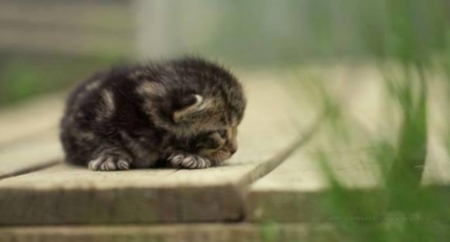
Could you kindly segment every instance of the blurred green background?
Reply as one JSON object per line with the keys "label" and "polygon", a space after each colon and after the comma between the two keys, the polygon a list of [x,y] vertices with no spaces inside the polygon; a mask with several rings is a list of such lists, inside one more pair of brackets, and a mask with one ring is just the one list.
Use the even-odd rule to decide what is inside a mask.
{"label": "blurred green background", "polygon": [[[336,223],[342,232],[350,235],[351,241],[445,241],[433,232],[438,222],[449,223],[448,188],[446,197],[437,194],[422,196],[416,192],[422,173],[426,157],[429,131],[427,111],[428,85],[433,75],[438,74],[444,82],[448,98],[450,93],[450,0],[246,0],[189,0],[112,0],[108,1],[68,0],[0,0],[0,108],[18,103],[36,96],[70,87],[98,69],[122,62],[171,57],[189,54],[201,55],[241,69],[292,70],[305,63],[370,63],[382,72],[386,87],[391,95],[386,98],[390,105],[400,107],[401,127],[394,136],[399,137],[396,144],[374,137],[370,157],[379,163],[386,183],[380,188],[390,200],[387,213],[398,211],[411,214],[424,210],[432,210],[441,217],[428,224],[408,220],[398,222],[389,232],[379,232],[391,222],[373,224],[381,229],[375,233],[365,233],[362,222]],[[372,212],[371,201],[347,196],[345,189],[339,186],[331,174],[324,173],[329,176],[332,187],[329,209],[339,216],[353,217],[355,206],[368,215]],[[344,142],[341,134],[355,129],[344,125],[339,132],[329,134],[334,143]],[[450,127],[438,137],[450,148]],[[326,172],[333,158],[325,154],[319,158]],[[450,116],[449,107],[444,104],[442,110],[448,123]],[[330,122],[339,123],[339,114]],[[333,107],[336,114],[341,107]],[[396,65],[395,71],[389,69]]]}
{"label": "blurred green background", "polygon": [[120,0],[100,1],[43,0],[39,1],[25,0],[0,0],[0,106],[15,103],[39,94],[64,88],[86,77],[95,70],[123,61],[176,56],[186,54],[196,54],[220,61],[232,66],[258,68],[295,66],[303,62],[344,61],[363,61],[372,57],[410,59],[420,59],[430,52],[443,51],[446,47],[450,3],[446,0],[382,0],[372,1],[350,0],[288,0],[272,1],[268,0],[230,1],[211,0],[171,1]]}
{"label": "blurred green background", "polygon": [[129,59],[134,55],[133,42],[135,38],[133,15],[131,9],[131,1],[70,1],[66,0],[58,1],[49,0],[35,1],[28,0],[10,1],[0,0],[0,108],[12,104],[26,100],[34,96],[61,89],[80,81],[99,68],[104,68],[120,60]]}

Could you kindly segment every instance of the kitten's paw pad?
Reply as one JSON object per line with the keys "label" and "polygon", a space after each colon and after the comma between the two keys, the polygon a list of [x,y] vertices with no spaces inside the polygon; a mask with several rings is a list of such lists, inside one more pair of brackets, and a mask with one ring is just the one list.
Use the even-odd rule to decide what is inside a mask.
{"label": "kitten's paw pad", "polygon": [[211,162],[207,159],[196,155],[186,154],[177,154],[170,156],[168,159],[172,166],[176,168],[197,169],[202,169],[207,168],[211,166]]}
{"label": "kitten's paw pad", "polygon": [[130,167],[130,161],[132,160],[127,157],[123,157],[119,155],[115,154],[107,154],[99,156],[97,159],[90,161],[88,165],[90,170],[97,171],[105,171],[124,170],[128,170]]}

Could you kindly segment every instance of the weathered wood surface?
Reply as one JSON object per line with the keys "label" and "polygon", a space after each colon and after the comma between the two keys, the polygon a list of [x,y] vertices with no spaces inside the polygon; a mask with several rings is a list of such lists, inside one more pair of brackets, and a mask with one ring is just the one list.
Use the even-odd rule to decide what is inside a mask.
{"label": "weathered wood surface", "polygon": [[[250,224],[246,223],[230,224],[190,224],[143,226],[128,225],[116,226],[57,226],[0,228],[0,241],[4,242],[29,241],[37,242],[46,241],[71,242],[101,242],[105,241],[124,242],[144,241],[167,242],[298,242],[331,241],[336,242],[359,241],[376,236],[380,237],[384,234],[394,234],[402,224],[405,218],[397,217],[397,222],[386,224],[366,223],[359,226],[358,231],[352,234],[343,226],[339,228],[334,224],[309,224],[305,223],[281,224]],[[447,225],[431,223],[424,221],[416,221],[421,228],[427,230],[427,235],[436,242],[445,241],[450,235],[450,231]]]}
{"label": "weathered wood surface", "polygon": [[[383,138],[391,142],[396,140],[399,124],[398,116],[393,115],[394,105],[386,105],[386,102],[394,102],[387,99],[386,89],[381,76],[375,72],[368,70],[365,74],[356,78],[350,78],[346,81],[352,88],[347,90],[343,89],[339,99],[342,103],[344,116],[351,119],[344,128],[346,135],[333,131],[329,125],[325,125],[306,146],[299,149],[276,169],[251,185],[247,199],[246,212],[248,221],[256,222],[267,221],[292,222],[317,222],[332,221],[339,218],[338,208],[333,208],[331,204],[339,195],[337,190],[331,188],[327,168],[342,187],[349,190],[345,193],[345,201],[350,202],[355,199],[369,208],[365,213],[358,214],[357,208],[352,212],[360,219],[382,219],[387,217],[383,212],[387,205],[386,197],[382,190],[384,179],[382,168],[382,162],[372,155],[376,148],[373,138]],[[431,91],[429,122],[430,135],[428,145],[428,155],[421,186],[425,192],[435,190],[443,196],[450,197],[450,158],[442,142],[439,130],[440,124],[446,120],[442,113],[442,109],[436,109],[436,103],[442,102],[437,94],[439,87],[434,87]],[[328,157],[325,167],[320,161],[318,156],[320,152]],[[339,219],[356,219],[351,217]],[[391,164],[383,164],[387,167]]]}
{"label": "weathered wood surface", "polygon": [[318,225],[296,224],[277,226],[269,226],[239,223],[241,224],[206,224],[182,225],[138,226],[129,226],[101,227],[94,226],[58,227],[44,227],[12,228],[0,229],[0,239],[2,242],[25,241],[53,241],[68,242],[81,241],[85,242],[110,241],[154,241],[177,242],[270,242],[282,241],[284,242],[317,241],[346,241],[347,237],[339,233],[333,226],[327,225]]}
{"label": "weathered wood surface", "polygon": [[21,143],[34,137],[46,135],[50,132],[54,133],[62,114],[64,102],[64,94],[59,93],[52,95],[33,99],[22,104],[6,108],[0,109],[0,152],[14,143]]}
{"label": "weathered wood surface", "polygon": [[[94,172],[84,169],[60,165],[22,176],[0,180],[0,225],[38,224],[70,224],[111,223],[223,221],[237,221],[243,217],[243,193],[246,185],[273,169],[302,141],[302,128],[308,129],[315,120],[315,107],[306,102],[298,103],[299,99],[291,99],[289,94],[281,84],[283,76],[254,75],[241,78],[250,81],[245,83],[249,102],[247,111],[239,132],[240,149],[232,159],[225,166],[202,170],[179,170],[171,169],[149,170],[137,170],[117,172]],[[295,122],[301,112],[301,123]],[[273,82],[277,78],[280,82]]]}
{"label": "weathered wood surface", "polygon": [[51,131],[50,130],[50,135],[38,137],[34,139],[25,141],[21,144],[13,145],[7,148],[0,150],[0,179],[27,173],[60,163],[63,157],[63,153],[59,143],[57,142],[56,133]]}
{"label": "weathered wood surface", "polygon": [[[57,113],[61,111],[61,101],[51,101],[55,106],[47,110],[56,110],[49,117],[43,112],[35,117],[43,122],[35,129],[17,129],[32,124],[14,117],[25,117],[29,111],[18,111],[13,115],[9,112],[1,113],[11,115],[4,131],[10,133],[9,138],[0,139],[0,178],[6,169],[9,177],[0,181],[0,228],[0,241],[196,241],[349,241],[351,236],[345,226],[339,228],[340,224],[358,222],[358,235],[364,238],[374,234],[380,234],[391,228],[395,231],[406,222],[416,221],[439,241],[450,236],[447,228],[428,217],[414,217],[377,213],[386,205],[383,194],[379,194],[380,174],[377,170],[377,161],[366,158],[372,141],[368,138],[375,136],[395,140],[395,131],[398,127],[398,116],[382,116],[387,113],[380,75],[369,70],[360,70],[354,75],[340,68],[330,69],[328,78],[334,82],[326,87],[333,92],[333,96],[345,105],[344,112],[351,126],[348,136],[331,139],[331,126],[324,126],[307,142],[302,143],[310,128],[319,122],[320,104],[310,91],[295,85],[283,87],[285,76],[257,74],[241,78],[248,81],[246,87],[249,94],[249,108],[240,131],[240,150],[226,166],[196,171],[167,169],[118,172],[93,172],[60,164],[43,170],[16,177],[33,164],[44,166],[54,159],[61,161],[61,153],[57,137]],[[433,98],[430,102],[430,125],[432,131],[429,143],[429,154],[422,183],[426,187],[435,188],[450,199],[450,164],[447,151],[440,140],[442,133],[437,127],[446,127],[446,118],[436,104],[443,102]],[[330,156],[330,167],[339,182],[350,189],[347,199],[355,198],[369,202],[373,213],[355,217],[344,217],[328,212],[326,203],[330,193],[330,186],[316,157],[319,150]],[[254,223],[221,223],[130,225],[124,223],[217,222],[243,220]],[[18,170],[10,160],[22,160],[24,165]],[[21,225],[40,225],[35,228]],[[289,98],[294,92],[298,96]],[[380,224],[378,220],[389,222]]]}
{"label": "weathered wood surface", "polygon": [[63,156],[61,148],[58,139],[58,122],[62,114],[64,95],[60,94],[56,94],[41,98],[35,99],[21,105],[8,108],[1,110],[0,115],[0,179],[25,173],[43,168],[60,162]]}

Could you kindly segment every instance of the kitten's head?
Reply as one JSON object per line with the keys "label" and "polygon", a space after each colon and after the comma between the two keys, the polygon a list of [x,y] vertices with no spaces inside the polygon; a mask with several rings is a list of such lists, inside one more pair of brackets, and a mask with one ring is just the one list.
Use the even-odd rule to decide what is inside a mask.
{"label": "kitten's head", "polygon": [[243,118],[246,105],[246,99],[241,85],[234,76],[227,71],[215,65],[202,63],[202,64],[207,65],[208,69],[203,68],[203,73],[197,77],[199,82],[202,83],[201,88],[196,92],[190,94],[181,100],[181,108],[175,108],[172,115],[173,120],[177,127],[191,132],[191,139],[196,153],[211,160],[216,163],[223,161],[231,157],[237,150],[238,146],[236,138],[238,126]]}
{"label": "kitten's head", "polygon": [[236,137],[237,127],[243,118],[246,105],[246,99],[241,85],[231,73],[223,68],[213,63],[195,58],[187,58],[169,62],[157,69],[162,72],[157,81],[151,80],[143,83],[139,88],[146,98],[147,110],[152,117],[153,123],[157,126],[163,128],[173,135],[189,139],[192,147],[198,154],[219,162],[229,158],[237,149]]}
{"label": "kitten's head", "polygon": [[245,107],[245,100],[242,95],[239,106],[233,107],[232,104],[227,103],[220,97],[209,97],[206,102],[202,97],[196,95],[192,105],[186,107],[173,113],[173,118],[178,125],[175,132],[180,132],[184,137],[188,137],[189,142],[189,151],[209,159],[215,164],[219,163],[230,158],[237,150],[238,146],[236,137],[238,126],[242,120]]}

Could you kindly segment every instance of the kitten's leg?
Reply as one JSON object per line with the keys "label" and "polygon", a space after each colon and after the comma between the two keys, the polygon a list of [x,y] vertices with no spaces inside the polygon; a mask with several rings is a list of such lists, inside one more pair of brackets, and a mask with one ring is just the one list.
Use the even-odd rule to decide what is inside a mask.
{"label": "kitten's leg", "polygon": [[197,155],[190,154],[184,153],[175,153],[168,158],[168,160],[172,166],[172,167],[176,168],[197,169],[202,169],[207,168],[211,166],[211,164],[210,160]]}
{"label": "kitten's leg", "polygon": [[95,159],[91,160],[88,164],[89,170],[100,171],[104,171],[125,170],[129,170],[130,166],[132,160],[130,156],[125,152],[117,150],[104,150],[106,151],[99,152]]}

